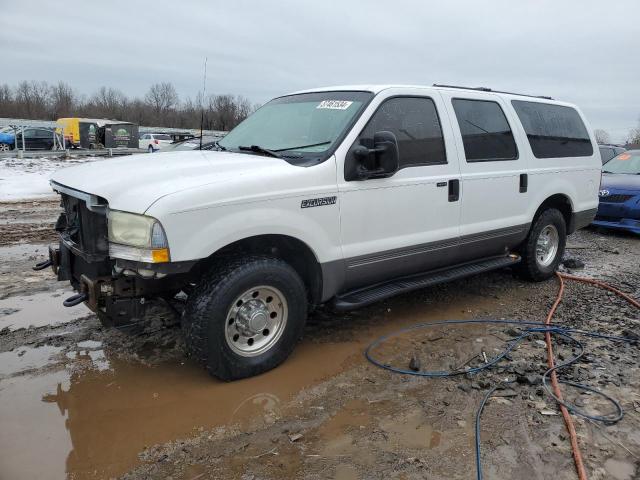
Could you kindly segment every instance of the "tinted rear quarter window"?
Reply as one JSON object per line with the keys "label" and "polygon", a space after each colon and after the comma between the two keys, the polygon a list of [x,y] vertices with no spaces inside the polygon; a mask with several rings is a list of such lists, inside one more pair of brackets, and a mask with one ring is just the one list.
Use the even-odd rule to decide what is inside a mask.
{"label": "tinted rear quarter window", "polygon": [[425,97],[396,97],[384,101],[372,117],[360,136],[360,143],[372,148],[374,133],[382,131],[390,131],[396,136],[398,143],[400,168],[418,165],[426,165],[447,164],[445,146],[441,126],[435,105],[432,99]]}
{"label": "tinted rear quarter window", "polygon": [[593,155],[593,148],[586,127],[576,110],[571,107],[535,102],[512,100],[512,104],[524,128],[534,155],[538,158],[555,158],[589,156]]}
{"label": "tinted rear quarter window", "polygon": [[498,103],[492,101],[465,99],[453,99],[452,103],[461,133],[464,146],[466,161],[471,162],[509,160],[514,160],[518,158],[517,148],[511,129],[502,109]]}

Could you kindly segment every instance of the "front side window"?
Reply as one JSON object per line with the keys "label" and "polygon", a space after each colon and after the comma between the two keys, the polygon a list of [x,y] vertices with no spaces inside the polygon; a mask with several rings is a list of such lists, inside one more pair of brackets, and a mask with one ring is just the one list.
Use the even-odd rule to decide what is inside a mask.
{"label": "front side window", "polygon": [[512,104],[524,128],[534,155],[538,158],[555,158],[589,156],[593,155],[593,147],[587,130],[577,111],[571,107],[528,101],[512,100]]}
{"label": "front side window", "polygon": [[360,143],[370,148],[374,148],[373,141],[376,132],[387,131],[393,133],[397,139],[399,152],[399,168],[418,165],[447,164],[445,147],[442,130],[435,104],[432,99],[424,97],[398,97],[385,100],[374,114],[361,134],[359,139]]}
{"label": "front side window", "polygon": [[499,104],[493,101],[466,99],[453,99],[452,102],[462,137],[467,162],[475,162],[509,160],[515,160],[519,157],[516,144],[509,124]]}
{"label": "front side window", "polygon": [[336,146],[373,96],[371,92],[343,91],[327,91],[322,92],[292,95],[275,99],[267,103],[246,119],[219,141],[219,146],[228,150],[251,154],[250,148],[255,146],[275,152],[294,163],[298,160],[303,161],[326,158],[327,154]]}

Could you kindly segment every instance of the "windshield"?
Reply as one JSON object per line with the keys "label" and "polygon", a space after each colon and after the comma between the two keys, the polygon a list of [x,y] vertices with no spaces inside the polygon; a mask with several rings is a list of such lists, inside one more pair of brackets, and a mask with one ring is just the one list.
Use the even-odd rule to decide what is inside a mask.
{"label": "windshield", "polygon": [[374,94],[366,92],[333,91],[293,95],[274,99],[259,109],[230,132],[219,142],[220,146],[228,150],[260,155],[258,150],[247,150],[246,147],[257,146],[273,152],[279,152],[284,158],[305,158],[320,157],[326,152],[334,147]]}
{"label": "windshield", "polygon": [[154,134],[153,137],[154,139],[159,140],[172,140],[171,136],[166,134]]}
{"label": "windshield", "polygon": [[627,151],[620,154],[612,159],[604,165],[603,170],[604,173],[624,174],[640,174],[640,150],[636,150],[632,151]]}

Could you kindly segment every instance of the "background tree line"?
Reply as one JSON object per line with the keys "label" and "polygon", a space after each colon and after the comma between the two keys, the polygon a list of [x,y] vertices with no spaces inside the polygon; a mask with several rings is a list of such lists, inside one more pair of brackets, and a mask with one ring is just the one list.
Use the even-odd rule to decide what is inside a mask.
{"label": "background tree line", "polygon": [[6,84],[0,84],[0,117],[18,118],[42,120],[55,120],[62,117],[80,117],[114,119],[133,122],[141,125],[180,128],[200,128],[202,110],[204,109],[204,130],[229,130],[242,121],[258,107],[242,96],[210,94],[205,98],[199,93],[194,99],[188,98],[181,100],[172,84],[167,82],[152,84],[143,98],[129,97],[119,90],[108,87],[102,87],[91,96],[81,95],[65,82],[52,85],[42,81],[23,81],[13,87]]}

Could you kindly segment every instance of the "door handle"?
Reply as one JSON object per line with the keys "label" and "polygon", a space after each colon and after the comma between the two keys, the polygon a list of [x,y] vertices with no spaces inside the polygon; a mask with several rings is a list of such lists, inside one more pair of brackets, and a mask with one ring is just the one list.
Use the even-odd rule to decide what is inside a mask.
{"label": "door handle", "polygon": [[519,187],[519,193],[523,193],[527,192],[528,188],[528,175],[526,174],[520,174]]}
{"label": "door handle", "polygon": [[448,201],[450,202],[454,202],[459,200],[460,184],[459,180],[457,179],[453,179],[455,180],[449,180],[448,185]]}

